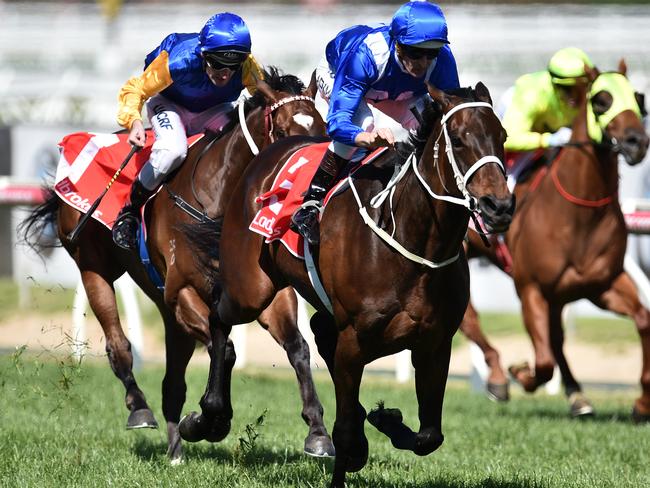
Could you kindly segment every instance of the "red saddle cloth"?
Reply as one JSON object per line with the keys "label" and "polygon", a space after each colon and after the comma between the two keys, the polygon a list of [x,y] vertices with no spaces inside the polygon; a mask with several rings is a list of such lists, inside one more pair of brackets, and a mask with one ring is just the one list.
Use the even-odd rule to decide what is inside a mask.
{"label": "red saddle cloth", "polygon": [[[304,195],[330,142],[326,142],[307,146],[297,151],[289,157],[276,176],[270,190],[256,198],[256,203],[262,203],[262,206],[249,226],[250,230],[265,237],[266,244],[279,239],[295,257],[304,258],[303,249],[303,237],[289,228],[291,217],[295,211],[303,202]],[[351,172],[370,162],[387,148],[381,148],[374,151],[363,159]],[[333,194],[347,183],[344,179],[336,184],[328,193],[324,201],[324,207]]]}
{"label": "red saddle cloth", "polygon": [[[66,135],[59,144],[60,156],[56,174],[54,190],[63,201],[85,214],[90,207],[105,188],[131,149],[127,133],[119,134],[100,134],[83,132]],[[154,140],[153,132],[148,129],[146,146],[134,155],[107,192],[92,217],[111,229],[119,211],[129,197],[131,185],[142,167],[149,158]],[[187,139],[190,146],[202,138],[204,134],[198,134]]]}

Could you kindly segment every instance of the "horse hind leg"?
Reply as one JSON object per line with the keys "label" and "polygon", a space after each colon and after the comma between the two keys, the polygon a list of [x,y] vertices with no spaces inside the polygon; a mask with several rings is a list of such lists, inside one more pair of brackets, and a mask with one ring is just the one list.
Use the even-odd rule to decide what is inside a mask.
{"label": "horse hind leg", "polygon": [[334,447],[323,421],[323,407],[319,400],[313,380],[310,364],[310,352],[307,344],[297,326],[296,297],[292,289],[287,288],[277,294],[270,306],[257,318],[260,323],[285,350],[290,363],[295,372],[299,385],[300,393],[303,406],[302,413],[302,418],[309,427],[309,432],[304,443],[304,452],[310,456],[319,457],[334,457]]}
{"label": "horse hind leg", "polygon": [[632,420],[636,423],[650,423],[650,311],[640,302],[637,289],[629,274],[625,271],[615,279],[611,288],[592,302],[599,307],[629,317],[634,321],[640,338],[642,351],[642,369],[640,382],[642,391],[641,396],[635,400],[632,412]]}
{"label": "horse hind leg", "polygon": [[125,403],[130,412],[126,425],[126,429],[157,428],[158,425],[153,414],[146,401],[144,394],[137,385],[133,372],[133,358],[131,350],[131,345],[124,333],[120,323],[114,288],[100,272],[85,270],[81,272],[81,277],[90,305],[102,328],[106,339],[106,350],[110,365],[114,373],[123,384],[126,390]]}
{"label": "horse hind leg", "polygon": [[465,312],[460,328],[461,332],[471,341],[475,343],[481,350],[489,370],[489,373],[486,384],[486,391],[489,399],[499,402],[505,402],[509,400],[509,381],[501,365],[498,351],[489,343],[481,328],[478,314],[470,301]]}
{"label": "horse hind leg", "polygon": [[334,381],[336,396],[336,418],[332,435],[336,451],[336,455],[331,486],[342,488],[345,484],[345,477],[347,472],[353,472],[361,470],[367,462],[368,456],[368,442],[364,432],[365,410],[359,401],[359,388],[365,364],[363,360],[355,330],[349,326],[338,334],[334,359]]}

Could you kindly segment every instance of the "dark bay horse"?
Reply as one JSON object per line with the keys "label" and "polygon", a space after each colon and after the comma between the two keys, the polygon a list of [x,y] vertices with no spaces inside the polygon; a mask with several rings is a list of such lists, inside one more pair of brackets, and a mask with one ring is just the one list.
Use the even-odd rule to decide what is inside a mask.
{"label": "dark bay horse", "polygon": [[[352,189],[335,196],[326,207],[321,224],[321,243],[315,259],[334,313],[330,313],[312,288],[304,264],[277,241],[266,245],[262,237],[247,230],[259,207],[254,198],[266,191],[276,172],[292,153],[314,141],[309,138],[284,139],[266,149],[249,166],[233,195],[224,219],[219,242],[221,264],[210,325],[216,361],[223,361],[227,336],[232,326],[258,316],[286,286],[292,286],[317,309],[311,323],[319,350],[335,383],[337,411],[333,434],[336,456],[332,486],[343,487],[346,473],[360,470],[367,462],[368,446],[364,431],[365,411],[357,398],[364,366],[377,358],[410,348],[416,372],[416,388],[419,405],[420,429],[417,434],[402,424],[400,411],[385,408],[372,413],[371,422],[392,439],[394,446],[426,456],[442,445],[441,414],[453,336],[459,325],[469,297],[469,274],[462,246],[471,210],[479,211],[492,231],[505,231],[511,220],[514,202],[506,184],[501,162],[506,134],[492,110],[488,89],[480,82],[475,89],[464,89],[448,94],[429,87],[433,101],[423,115],[423,124],[411,143],[383,153],[376,162],[355,172]],[[207,428],[229,412],[228,398],[223,395],[224,368],[217,364],[207,386],[201,413],[184,419],[190,432]],[[368,201],[384,189],[398,165],[402,179],[391,184],[395,194],[370,213],[370,219],[389,231],[387,242],[359,217],[360,207]]]}
{"label": "dark bay horse", "polygon": [[[198,340],[212,350],[208,319],[212,285],[203,271],[203,264],[196,259],[179,229],[187,222],[208,221],[222,216],[235,184],[253,157],[253,146],[264,147],[276,139],[291,135],[323,135],[325,126],[313,103],[314,84],[307,91],[299,79],[291,75],[282,75],[271,67],[264,82],[259,83],[257,93],[245,103],[245,124],[241,125],[237,109],[233,111],[231,123],[217,139],[206,137],[190,149],[185,162],[149,204],[146,216],[148,223],[148,248],[152,261],[166,286],[162,293],[152,283],[138,256],[114,245],[109,230],[91,218],[74,245],[66,238],[82,216],[80,212],[62,203],[54,193],[42,207],[36,209],[24,224],[25,235],[34,237],[47,221],[56,222],[59,240],[77,264],[92,309],[102,326],[106,339],[106,349],[111,367],[126,389],[126,405],[130,412],[126,428],[158,427],[154,416],[134,378],[130,345],[121,327],[113,284],[126,271],[155,303],[162,316],[165,328],[166,372],[163,382],[163,412],[167,423],[169,456],[174,463],[180,461],[182,453],[178,424],[186,393],[185,370]],[[288,288],[264,311],[260,311],[259,322],[285,350],[298,378],[303,405],[303,417],[309,426],[309,435],[305,442],[305,452],[316,456],[333,455],[333,447],[322,420],[322,407],[318,399],[311,376],[308,347],[296,326],[296,299],[294,291]],[[235,349],[229,344],[225,375],[229,377],[235,360]],[[211,441],[221,440],[230,430],[223,424],[222,429],[209,435]]]}
{"label": "dark bay horse", "polygon": [[[561,313],[565,304],[585,297],[601,308],[630,317],[635,322],[641,341],[643,360],[641,379],[642,395],[635,402],[632,415],[635,421],[650,421],[650,313],[639,301],[635,285],[623,268],[627,233],[618,198],[618,158],[621,154],[629,165],[635,165],[642,161],[647,151],[649,141],[640,117],[640,108],[633,89],[625,76],[627,68],[622,60],[617,72],[591,73],[593,80],[588,98],[586,86],[579,113],[574,122],[572,139],[550,166],[539,168],[528,181],[516,187],[515,191],[519,204],[513,222],[505,238],[512,257],[512,278],[521,301],[524,322],[535,351],[535,368],[524,364],[512,366],[509,371],[528,393],[551,379],[555,365],[559,367],[572,415],[576,416],[593,414],[593,409],[570,370],[563,349],[564,336]],[[506,378],[498,362],[498,355],[480,332],[476,311],[469,306],[461,329],[490,356],[491,379]],[[468,257],[483,255],[500,265],[493,248],[486,248],[475,233],[470,232]],[[602,134],[602,142],[593,141],[594,130],[588,131],[588,119]]]}

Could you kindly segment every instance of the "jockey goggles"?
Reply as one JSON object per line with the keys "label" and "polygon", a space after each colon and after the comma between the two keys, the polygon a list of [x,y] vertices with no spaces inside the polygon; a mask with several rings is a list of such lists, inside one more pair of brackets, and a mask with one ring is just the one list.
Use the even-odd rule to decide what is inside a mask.
{"label": "jockey goggles", "polygon": [[425,58],[428,60],[432,60],[437,58],[440,52],[441,48],[421,48],[407,45],[403,44],[398,44],[400,53],[412,60],[419,60]]}
{"label": "jockey goggles", "polygon": [[221,70],[227,68],[235,72],[242,65],[249,55],[249,52],[237,51],[205,51],[202,55],[205,62],[208,67],[215,70]]}

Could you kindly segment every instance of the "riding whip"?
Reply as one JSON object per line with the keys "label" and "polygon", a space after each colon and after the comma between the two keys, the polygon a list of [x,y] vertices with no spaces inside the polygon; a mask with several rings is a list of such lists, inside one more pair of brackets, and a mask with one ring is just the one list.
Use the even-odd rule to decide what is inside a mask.
{"label": "riding whip", "polygon": [[131,159],[133,155],[141,149],[141,147],[133,145],[130,151],[115,173],[110,180],[105,188],[85,214],[81,218],[76,226],[67,237],[70,242],[74,244],[78,237],[81,231],[85,226],[87,222],[98,207],[106,193]]}

